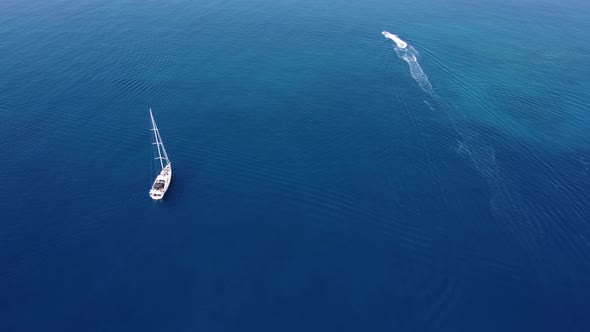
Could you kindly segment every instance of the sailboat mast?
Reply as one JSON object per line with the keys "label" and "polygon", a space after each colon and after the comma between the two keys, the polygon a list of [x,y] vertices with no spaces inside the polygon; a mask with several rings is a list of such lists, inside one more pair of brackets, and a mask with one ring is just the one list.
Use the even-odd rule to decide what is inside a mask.
{"label": "sailboat mast", "polygon": [[159,129],[158,131],[158,135],[160,143],[161,149],[162,147],[162,152],[163,156],[166,161],[166,165],[170,164],[170,163],[165,147],[159,132]]}
{"label": "sailboat mast", "polygon": [[[150,115],[151,119],[155,138],[156,142],[154,144],[158,145],[157,146],[158,154],[158,158],[155,159],[159,159],[161,166],[162,170],[164,167],[163,163],[162,159],[163,159],[160,151],[161,139],[160,137],[159,139],[159,133],[154,119],[153,116],[151,108],[150,109]],[[167,160],[167,155],[166,158]]]}

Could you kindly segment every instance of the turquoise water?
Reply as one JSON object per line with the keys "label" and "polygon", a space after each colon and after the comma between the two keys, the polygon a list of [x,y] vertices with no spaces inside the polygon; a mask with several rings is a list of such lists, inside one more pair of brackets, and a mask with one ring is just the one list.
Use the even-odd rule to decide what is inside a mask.
{"label": "turquoise water", "polygon": [[[0,2],[0,129],[4,144],[2,217],[0,235],[0,331],[343,331],[585,331],[590,324],[585,303],[590,294],[590,134],[590,66],[590,6],[580,1],[461,2],[405,1],[189,1],[7,1]],[[154,203],[147,194],[155,173],[150,147],[148,107],[152,107],[174,168],[174,180],[163,202]],[[380,34],[384,29],[399,35],[410,46],[404,51]]]}

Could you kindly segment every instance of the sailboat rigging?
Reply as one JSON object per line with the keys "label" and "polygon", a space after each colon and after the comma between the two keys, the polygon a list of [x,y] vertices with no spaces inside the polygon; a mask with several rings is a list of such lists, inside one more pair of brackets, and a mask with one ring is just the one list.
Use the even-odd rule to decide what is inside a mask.
{"label": "sailboat rigging", "polygon": [[154,134],[155,142],[151,143],[157,147],[158,156],[154,159],[159,160],[160,168],[159,167],[160,172],[159,173],[154,181],[149,193],[151,198],[155,200],[161,200],[164,196],[170,184],[172,177],[172,171],[171,164],[166,151],[161,137],[155,121],[153,115],[150,107],[150,116],[152,124],[152,130]]}

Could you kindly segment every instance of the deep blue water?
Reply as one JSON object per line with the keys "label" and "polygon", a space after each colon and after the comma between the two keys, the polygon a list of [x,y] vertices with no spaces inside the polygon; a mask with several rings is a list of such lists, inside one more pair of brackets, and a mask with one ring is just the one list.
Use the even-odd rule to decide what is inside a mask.
{"label": "deep blue water", "polygon": [[[590,105],[590,5],[582,1],[387,1],[301,0],[260,1],[6,0],[0,2],[0,134],[3,150],[0,238],[0,331],[588,331],[590,327]],[[154,175],[147,108],[152,107],[174,167],[174,180],[164,202],[154,203],[147,194]],[[383,29],[397,34],[409,44],[411,51],[398,49],[380,34]]]}

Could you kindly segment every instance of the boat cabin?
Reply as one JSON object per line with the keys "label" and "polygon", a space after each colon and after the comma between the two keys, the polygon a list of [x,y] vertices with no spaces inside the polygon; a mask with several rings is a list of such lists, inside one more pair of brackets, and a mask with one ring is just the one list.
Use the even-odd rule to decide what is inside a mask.
{"label": "boat cabin", "polygon": [[165,186],[165,181],[163,180],[158,180],[155,184],[154,182],[153,189],[158,190],[163,189]]}

